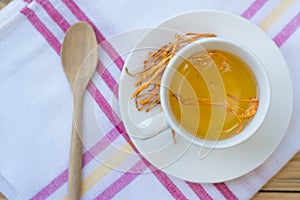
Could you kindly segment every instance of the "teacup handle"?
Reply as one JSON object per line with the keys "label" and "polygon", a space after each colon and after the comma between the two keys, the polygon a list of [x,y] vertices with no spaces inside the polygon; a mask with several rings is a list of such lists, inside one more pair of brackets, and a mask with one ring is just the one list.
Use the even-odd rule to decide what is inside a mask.
{"label": "teacup handle", "polygon": [[131,136],[140,139],[149,139],[170,128],[167,122],[164,112],[160,112],[160,113],[154,116],[139,123],[136,128],[139,132],[138,135]]}

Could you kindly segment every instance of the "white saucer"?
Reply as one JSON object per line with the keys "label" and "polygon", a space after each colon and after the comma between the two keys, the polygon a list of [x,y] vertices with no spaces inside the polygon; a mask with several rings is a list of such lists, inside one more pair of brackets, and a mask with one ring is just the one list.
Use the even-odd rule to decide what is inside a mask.
{"label": "white saucer", "polygon": [[[255,134],[245,142],[237,146],[230,148],[218,150],[212,150],[207,156],[202,159],[198,158],[200,147],[188,144],[186,141],[178,136],[176,137],[177,143],[173,144],[171,133],[165,132],[153,138],[146,140],[137,139],[135,136],[139,135],[135,128],[138,123],[150,117],[144,111],[138,112],[133,101],[129,98],[135,88],[133,84],[135,79],[127,75],[123,69],[119,87],[119,97],[122,120],[129,135],[132,141],[141,154],[156,167],[169,174],[184,180],[195,182],[208,183],[225,181],[239,177],[251,171],[260,165],[269,157],[279,144],[285,133],[291,116],[293,100],[292,85],[287,65],[280,51],[270,38],[260,29],[246,20],[240,17],[229,13],[209,10],[204,11],[192,12],[173,17],[161,23],[158,27],[163,28],[171,29],[181,33],[192,32],[217,34],[218,37],[222,37],[237,41],[251,49],[259,58],[265,66],[270,81],[271,89],[271,100],[269,112],[263,124]],[[173,40],[174,32],[169,30],[158,29],[152,29],[140,42],[136,48],[137,50],[152,47],[159,47]],[[135,51],[129,57],[125,65],[131,71],[137,71],[136,67],[141,66],[150,49],[146,51]],[[154,114],[158,109],[149,113]]]}

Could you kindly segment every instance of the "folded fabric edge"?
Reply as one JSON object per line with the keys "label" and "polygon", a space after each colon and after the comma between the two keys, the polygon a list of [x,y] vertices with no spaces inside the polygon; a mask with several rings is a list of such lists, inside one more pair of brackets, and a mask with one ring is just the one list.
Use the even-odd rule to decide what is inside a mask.
{"label": "folded fabric edge", "polygon": [[10,200],[20,200],[22,199],[19,195],[18,193],[8,182],[1,174],[0,176],[0,191],[4,196]]}
{"label": "folded fabric edge", "polygon": [[14,0],[16,1],[12,1],[0,11],[0,30],[6,26],[6,24],[10,24],[8,23],[13,20],[20,12],[20,10],[26,6],[27,6],[27,3],[21,0]]}

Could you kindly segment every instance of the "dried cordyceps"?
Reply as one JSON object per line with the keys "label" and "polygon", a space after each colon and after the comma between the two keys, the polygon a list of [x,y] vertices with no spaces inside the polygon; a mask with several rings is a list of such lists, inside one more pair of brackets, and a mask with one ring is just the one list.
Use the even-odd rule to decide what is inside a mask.
{"label": "dried cordyceps", "polygon": [[176,52],[189,43],[193,42],[201,38],[212,37],[216,37],[216,34],[210,34],[188,33],[184,35],[178,35],[176,34],[173,42],[163,46],[154,52],[150,52],[148,57],[144,62],[144,66],[143,70],[133,74],[129,72],[127,68],[125,68],[126,72],[130,75],[138,78],[134,85],[138,88],[134,92],[131,97],[135,99],[137,109],[140,111],[145,109],[146,113],[150,110],[156,105],[160,104],[160,97],[159,90],[162,76],[164,71],[166,67],[170,61],[174,56]]}

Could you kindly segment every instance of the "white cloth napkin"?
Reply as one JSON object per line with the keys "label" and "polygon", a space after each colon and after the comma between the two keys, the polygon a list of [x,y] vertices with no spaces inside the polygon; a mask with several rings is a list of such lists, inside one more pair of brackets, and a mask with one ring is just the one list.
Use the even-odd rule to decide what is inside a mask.
{"label": "white cloth napkin", "polygon": [[[111,1],[55,0],[48,1],[42,0],[16,0],[0,12],[0,56],[1,60],[0,79],[0,191],[10,199],[61,199],[67,195],[67,174],[72,114],[72,93],[61,67],[59,51],[65,32],[70,25],[80,20],[94,24],[98,40],[102,41],[122,32],[137,28],[152,27],[166,18],[187,11],[203,9],[219,9],[241,15],[261,27],[277,44],[286,60],[290,70],[294,89],[294,102],[300,101],[298,88],[300,84],[299,73],[300,53],[300,2],[292,0],[221,1],[223,0],[203,1],[190,0],[182,1],[177,0],[167,1],[137,1],[115,0]],[[82,199],[238,199],[249,199],[274,175],[283,167],[294,154],[300,150],[300,108],[296,102],[288,130],[280,145],[268,160],[255,170],[240,178],[223,183],[211,184],[196,184],[183,181],[159,171],[152,173],[128,173],[111,169],[93,158],[93,154],[107,154],[115,165],[122,166],[129,171],[133,168],[145,169],[149,167],[147,161],[141,158],[129,161],[108,150],[112,145],[103,140],[94,142],[96,146],[92,149],[86,149],[84,153],[83,170]],[[89,90],[96,91],[87,97],[97,105],[96,111],[106,119],[101,122],[102,128],[109,139],[115,144],[127,145],[128,138],[120,121],[111,120],[110,107],[106,105],[107,99],[114,92],[124,60],[120,58],[115,60],[112,68],[101,77],[96,73],[94,79],[106,80],[106,84],[90,83]],[[106,43],[99,47],[105,61],[119,56],[112,44]],[[113,110],[118,114],[118,108],[114,107]]]}

